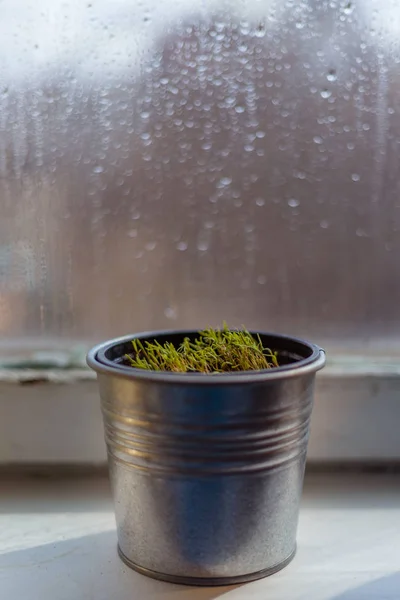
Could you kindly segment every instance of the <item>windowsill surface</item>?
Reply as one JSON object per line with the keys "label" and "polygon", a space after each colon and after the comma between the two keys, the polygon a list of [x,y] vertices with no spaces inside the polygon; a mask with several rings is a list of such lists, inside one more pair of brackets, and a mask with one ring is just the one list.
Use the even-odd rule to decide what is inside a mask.
{"label": "windowsill surface", "polygon": [[[55,465],[106,465],[106,451],[98,388],[94,380],[75,379],[76,371],[48,372],[49,379],[36,381],[32,373],[25,372],[24,384],[0,378],[0,465],[50,464]],[[350,375],[343,372],[343,368],[333,365],[318,374],[316,381],[315,399],[308,452],[309,463],[398,463],[400,459],[400,439],[398,429],[400,418],[400,375],[393,372],[380,371],[374,374],[372,368],[362,373],[355,371]]]}
{"label": "windowsill surface", "polygon": [[123,565],[116,555],[116,539],[114,519],[107,481],[101,478],[53,480],[11,480],[3,483],[0,498],[0,596],[5,599],[12,598],[66,600],[109,600],[113,598],[124,600],[266,600],[399,600],[400,585],[400,477],[395,475],[312,475],[307,476],[298,532],[298,554],[290,566],[272,577],[245,585],[227,588],[190,588],[162,583],[140,576]]}

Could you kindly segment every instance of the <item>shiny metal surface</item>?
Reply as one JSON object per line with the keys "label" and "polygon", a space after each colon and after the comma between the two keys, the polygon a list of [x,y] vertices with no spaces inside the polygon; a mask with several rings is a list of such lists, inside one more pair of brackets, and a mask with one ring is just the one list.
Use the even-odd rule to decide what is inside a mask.
{"label": "shiny metal surface", "polygon": [[[295,340],[280,338],[288,353],[287,359],[314,356],[312,364],[285,371],[280,379],[274,378],[274,372],[247,373],[245,377],[203,376],[202,381],[165,374],[161,380],[151,371],[138,378],[134,368],[130,378],[116,362],[114,370],[99,363],[99,347],[89,354],[88,364],[98,372],[98,376],[116,515],[120,553],[128,564],[146,574],[171,581],[209,585],[250,580],[270,574],[286,565],[295,552],[297,522],[303,479],[312,406],[315,371],[324,365],[324,353],[305,343],[296,347],[296,355],[292,350]],[[105,344],[114,360],[124,352],[121,340],[115,340],[115,345]],[[278,343],[276,337],[262,334],[263,343]],[[113,355],[112,347],[119,348]]]}
{"label": "shiny metal surface", "polygon": [[110,1],[78,2],[71,0],[2,0],[0,10],[1,70],[0,91],[0,338],[14,340],[68,338],[100,339],[143,328],[204,326],[227,320],[230,324],[292,332],[329,343],[350,339],[358,351],[380,339],[397,342],[400,333],[399,302],[400,213],[398,168],[400,133],[400,4],[395,0],[250,0]]}

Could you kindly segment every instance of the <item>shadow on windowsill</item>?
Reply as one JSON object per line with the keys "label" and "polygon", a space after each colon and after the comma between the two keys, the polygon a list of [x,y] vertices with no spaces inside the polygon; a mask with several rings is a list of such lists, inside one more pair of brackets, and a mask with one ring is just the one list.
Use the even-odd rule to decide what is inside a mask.
{"label": "shadow on windowsill", "polygon": [[125,566],[117,556],[115,531],[106,532],[10,552],[0,555],[0,586],[2,598],[23,598],[31,600],[43,600],[43,598],[57,598],[57,600],[88,600],[94,598],[98,600],[108,600],[115,597],[119,600],[192,600],[195,594],[196,600],[215,600],[235,588],[231,587],[199,588],[169,584],[144,577]]}
{"label": "shadow on windowsill", "polygon": [[399,572],[380,578],[358,587],[347,591],[333,597],[332,600],[398,600],[400,597],[400,570]]}

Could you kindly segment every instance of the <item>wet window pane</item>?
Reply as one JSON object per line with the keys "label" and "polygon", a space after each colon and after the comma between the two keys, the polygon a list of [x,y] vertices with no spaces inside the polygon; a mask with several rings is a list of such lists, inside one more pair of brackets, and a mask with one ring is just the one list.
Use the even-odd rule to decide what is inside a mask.
{"label": "wet window pane", "polygon": [[222,322],[303,335],[333,345],[341,339],[365,348],[366,342],[387,345],[398,337],[400,326],[400,188],[399,169],[400,131],[400,6],[396,0],[304,0],[300,1],[134,0],[40,0],[2,0],[0,12],[0,337],[7,340],[98,339],[142,329],[202,326]]}

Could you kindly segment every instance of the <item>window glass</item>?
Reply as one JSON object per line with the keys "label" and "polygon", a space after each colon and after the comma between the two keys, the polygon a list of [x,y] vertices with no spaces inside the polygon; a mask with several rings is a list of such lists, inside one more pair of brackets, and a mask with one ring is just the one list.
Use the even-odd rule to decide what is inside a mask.
{"label": "window glass", "polygon": [[91,0],[2,0],[0,32],[0,332],[2,340],[100,339],[136,330],[212,325],[222,322],[303,335],[331,345],[347,342],[363,350],[367,343],[388,347],[400,334],[400,188],[399,167],[400,121],[400,3],[388,0],[217,1],[205,0]]}

